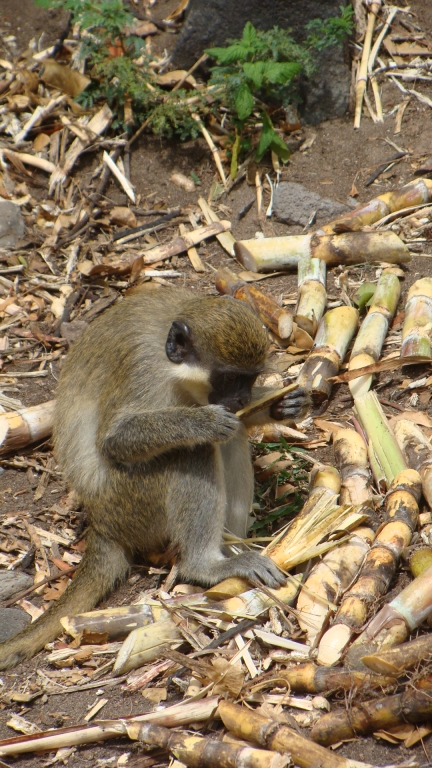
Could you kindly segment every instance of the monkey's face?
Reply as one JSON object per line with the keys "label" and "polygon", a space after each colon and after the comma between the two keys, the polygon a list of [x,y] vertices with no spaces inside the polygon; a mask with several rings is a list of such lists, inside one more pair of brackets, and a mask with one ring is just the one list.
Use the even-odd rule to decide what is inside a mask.
{"label": "monkey's face", "polygon": [[233,370],[221,370],[215,369],[211,371],[209,382],[210,380],[211,390],[208,396],[208,402],[211,404],[223,405],[226,409],[234,413],[248,405],[251,400],[251,391],[257,377],[258,373],[246,373]]}

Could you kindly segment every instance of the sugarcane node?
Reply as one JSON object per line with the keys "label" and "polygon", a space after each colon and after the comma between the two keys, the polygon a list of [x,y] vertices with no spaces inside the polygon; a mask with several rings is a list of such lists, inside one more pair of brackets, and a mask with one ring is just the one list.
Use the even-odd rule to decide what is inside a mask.
{"label": "sugarcane node", "polygon": [[311,405],[307,390],[294,386],[278,394],[257,412],[239,419],[235,412],[275,391],[254,384],[265,368],[269,344],[268,335],[256,314],[244,302],[202,295],[183,289],[167,288],[156,292],[131,294],[91,323],[71,349],[60,376],[54,423],[54,448],[65,478],[89,513],[89,528],[86,548],[74,579],[59,600],[23,632],[0,646],[0,669],[9,668],[30,657],[61,632],[61,617],[89,611],[127,575],[134,558],[165,550],[168,545],[179,548],[177,562],[180,577],[195,584],[213,585],[229,577],[243,577],[276,589],[287,579],[271,559],[251,550],[229,558],[221,550],[224,526],[239,539],[246,538],[254,487],[253,470],[246,426],[263,423],[303,419]]}

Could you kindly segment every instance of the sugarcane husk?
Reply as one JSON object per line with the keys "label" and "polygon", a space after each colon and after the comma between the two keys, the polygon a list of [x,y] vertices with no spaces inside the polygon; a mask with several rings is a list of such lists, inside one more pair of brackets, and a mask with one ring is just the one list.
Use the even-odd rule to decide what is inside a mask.
{"label": "sugarcane husk", "polygon": [[419,472],[422,480],[422,487],[424,496],[429,506],[432,507],[432,450],[430,442],[419,427],[411,421],[406,419],[400,419],[394,425],[393,430],[399,445],[402,450],[408,465]]}
{"label": "sugarcane husk", "polygon": [[302,736],[295,730],[285,725],[280,724],[257,713],[226,701],[221,701],[218,708],[220,716],[226,728],[236,736],[274,751],[290,754],[294,763],[301,768],[315,768],[320,765],[326,768],[355,768],[355,766],[365,766],[365,764],[342,757],[326,750]]}
{"label": "sugarcane husk", "polygon": [[392,230],[382,232],[352,232],[328,235],[310,234],[236,241],[234,248],[236,258],[246,269],[256,272],[286,271],[297,268],[301,259],[321,258],[329,266],[382,262],[395,263],[404,263],[410,261],[410,252],[405,244]]}
{"label": "sugarcane husk", "polygon": [[65,631],[74,638],[80,637],[83,631],[94,633],[103,634],[107,634],[109,640],[114,640],[126,636],[133,630],[153,622],[153,617],[150,606],[146,604],[137,604],[97,610],[72,616],[64,616],[60,621]]}
{"label": "sugarcane husk", "polygon": [[320,321],[324,313],[327,301],[326,284],[326,265],[324,261],[320,259],[302,259],[298,265],[298,298],[294,318],[296,324],[313,338],[314,338]]}
{"label": "sugarcane husk", "polygon": [[[230,256],[234,256],[234,247],[236,240],[230,231],[221,233],[216,236],[221,246],[227,251]],[[213,222],[219,222],[221,221],[215,212],[210,207],[207,203],[204,198],[200,197],[198,203],[202,211],[207,224],[211,224]]]}
{"label": "sugarcane husk", "polygon": [[357,671],[349,670],[342,667],[321,667],[312,662],[307,662],[278,672],[278,678],[284,679],[292,691],[298,693],[320,693],[334,691],[349,691],[354,687],[362,691],[390,685],[394,682],[392,676],[378,675]]}
{"label": "sugarcane husk", "polygon": [[354,307],[342,306],[331,310],[325,314],[320,323],[312,350],[302,368],[297,380],[298,384],[311,392],[312,398],[315,405],[322,405],[330,396],[332,388],[330,378],[336,375],[344,358],[347,348],[357,329],[358,319],[358,312]]}
{"label": "sugarcane husk", "polygon": [[266,295],[255,286],[247,284],[238,278],[237,275],[227,268],[222,268],[218,270],[215,278],[216,288],[220,293],[231,295],[238,300],[242,301],[250,306],[259,316],[265,325],[282,339],[287,339],[291,336],[293,328],[293,319],[291,313],[281,307],[270,297]]}
{"label": "sugarcane husk", "polygon": [[[296,598],[301,584],[301,580],[298,573],[295,578],[289,580],[287,585],[276,590],[269,590],[270,593],[274,595],[274,599],[268,594],[259,589],[248,590],[230,597],[226,597],[223,593],[224,587],[224,581],[219,586],[219,590],[215,587],[209,589],[206,593],[207,598],[220,601],[215,606],[221,613],[221,618],[225,620],[230,620],[238,616],[246,616],[255,617],[260,615],[278,602],[288,605],[292,605]],[[227,582],[231,580],[224,580]]]}
{"label": "sugarcane husk", "polygon": [[324,714],[312,728],[311,737],[317,743],[328,746],[338,742],[381,730],[386,730],[402,723],[418,723],[430,719],[432,715],[432,683],[430,678],[419,682],[422,689],[407,688],[403,693],[362,703]]}
{"label": "sugarcane husk", "polygon": [[127,637],[118,653],[113,670],[113,675],[120,675],[125,674],[134,669],[156,660],[160,655],[161,650],[169,646],[174,642],[178,642],[182,637],[177,624],[172,619],[165,619],[132,631]]}
{"label": "sugarcane husk", "polygon": [[[396,310],[400,295],[400,283],[396,275],[389,273],[383,273],[380,278],[368,313],[361,326],[354,343],[350,359],[349,370],[360,368],[374,363],[379,359],[384,341],[388,331],[389,323],[393,317]],[[348,383],[353,397],[359,397],[369,391],[372,381],[372,375],[356,378]]]}
{"label": "sugarcane husk", "polygon": [[420,178],[405,185],[399,189],[388,192],[360,205],[347,213],[320,228],[319,233],[337,233],[360,230],[365,226],[373,224],[389,214],[408,207],[420,205],[432,201],[432,179]]}
{"label": "sugarcane husk", "polygon": [[[203,263],[197,251],[195,246],[191,246],[193,247],[188,248],[187,253],[192,266],[196,272],[201,273],[206,272],[206,268]],[[185,236],[189,233],[184,224],[179,224],[179,231],[181,236]]]}
{"label": "sugarcane husk", "polygon": [[52,431],[55,401],[52,400],[45,403],[18,411],[8,412],[0,414],[0,456],[16,451],[30,444],[48,437]]}
{"label": "sugarcane husk", "polygon": [[432,278],[425,277],[415,282],[411,287],[409,291],[405,309],[405,319],[402,331],[401,357],[420,355],[431,358],[432,354],[430,337],[432,324]]}
{"label": "sugarcane husk", "polygon": [[363,655],[361,659],[364,665],[376,673],[392,677],[398,677],[404,675],[406,671],[414,668],[423,661],[427,662],[430,658],[432,654],[432,634],[428,633],[400,645],[384,650],[382,649],[372,654]]}
{"label": "sugarcane husk", "polygon": [[0,741],[0,756],[57,750],[63,747],[77,746],[94,742],[99,742],[126,734],[126,724],[131,721],[145,722],[147,721],[163,725],[167,727],[177,727],[186,726],[192,723],[208,721],[216,712],[219,698],[215,696],[192,702],[183,702],[166,708],[166,709],[140,715],[127,715],[117,720],[107,720],[85,727],[75,726],[51,730],[29,736],[22,736],[14,737]]}
{"label": "sugarcane husk", "polygon": [[180,733],[151,723],[139,724],[132,724],[127,727],[129,738],[138,739],[150,749],[161,748],[170,753],[183,764],[191,768],[284,768],[290,759],[278,753],[230,743],[194,735]]}
{"label": "sugarcane husk", "polygon": [[405,469],[406,465],[403,455],[397,443],[376,395],[374,392],[368,392],[364,395],[355,399],[355,412],[360,421],[369,440],[373,444],[374,451],[380,464],[383,469],[388,482],[390,482],[394,476]]}

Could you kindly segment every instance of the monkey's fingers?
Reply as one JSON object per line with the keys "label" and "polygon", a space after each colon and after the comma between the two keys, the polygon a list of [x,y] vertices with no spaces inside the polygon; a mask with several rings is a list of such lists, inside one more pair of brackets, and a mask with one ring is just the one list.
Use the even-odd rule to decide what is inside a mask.
{"label": "monkey's fingers", "polygon": [[302,387],[298,387],[297,389],[284,395],[280,400],[272,405],[270,412],[272,417],[277,420],[290,419],[297,421],[302,419],[307,414],[311,407],[311,397],[309,391]]}
{"label": "monkey's fingers", "polygon": [[230,571],[229,576],[235,576],[248,579],[254,582],[258,581],[272,588],[277,588],[285,584],[286,580],[286,576],[282,573],[271,559],[266,556],[251,552],[247,552],[228,559],[224,561],[225,570]]}

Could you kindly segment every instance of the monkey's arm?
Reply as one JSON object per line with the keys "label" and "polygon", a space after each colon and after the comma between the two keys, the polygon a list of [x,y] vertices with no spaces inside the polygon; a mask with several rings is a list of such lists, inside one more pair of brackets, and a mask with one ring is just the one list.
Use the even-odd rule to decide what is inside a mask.
{"label": "monkey's arm", "polygon": [[161,454],[174,449],[202,444],[227,441],[235,435],[240,425],[239,419],[222,406],[216,405],[198,407],[174,407],[160,410],[137,413],[123,412],[117,413],[110,419],[103,419],[98,431],[97,445],[102,455],[121,463],[131,463],[147,461]]}
{"label": "monkey's arm", "polygon": [[[271,405],[249,416],[242,419],[243,423],[248,427],[261,425],[277,421],[283,421],[293,425],[303,419],[309,412],[311,405],[311,400],[310,393],[302,387],[298,387]],[[254,386],[252,389],[252,399],[251,404],[263,397],[277,391],[277,389],[272,387],[264,387]]]}

